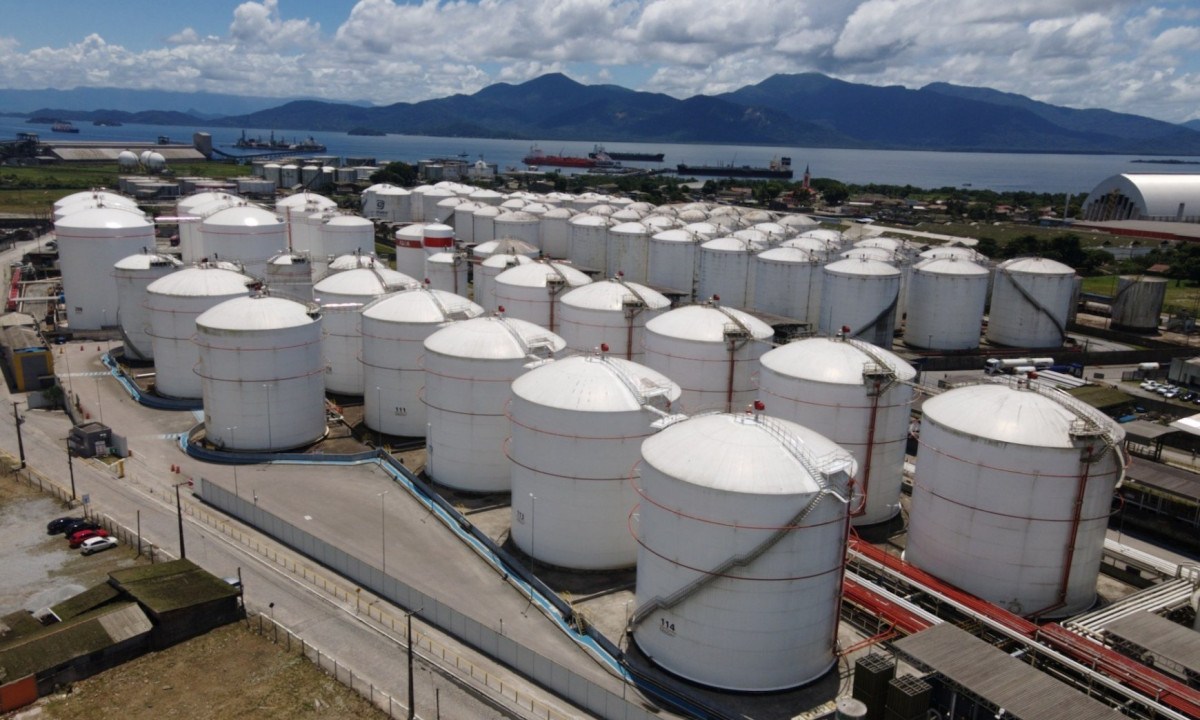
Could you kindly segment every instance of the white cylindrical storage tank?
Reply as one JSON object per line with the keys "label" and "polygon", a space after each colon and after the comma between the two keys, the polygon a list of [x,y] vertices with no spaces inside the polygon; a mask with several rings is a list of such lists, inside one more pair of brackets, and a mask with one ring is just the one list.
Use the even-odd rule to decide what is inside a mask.
{"label": "white cylindrical storage tank", "polygon": [[576,265],[591,271],[603,271],[607,266],[607,231],[609,222],[606,217],[584,213],[574,216],[569,221],[568,259]]}
{"label": "white cylindrical storage tank", "polygon": [[364,422],[373,430],[396,436],[425,436],[427,420],[426,408],[421,395],[425,377],[421,361],[424,351],[424,340],[449,322],[477,317],[483,313],[482,308],[459,296],[442,291],[419,288],[383,296],[362,308],[362,343]]}
{"label": "white cylindrical storage tank", "polygon": [[1022,381],[958,387],[924,401],[909,521],[905,560],[949,583],[1015,613],[1027,616],[1058,617],[1077,614],[1092,606],[1114,490],[1123,475],[1122,429],[1107,417],[1058,390]]}
{"label": "white cylindrical storage tank", "polygon": [[98,206],[102,205],[106,207],[125,207],[136,210],[136,201],[124,195],[103,190],[88,190],[69,194],[53,202],[53,209],[55,213],[72,205],[89,201],[94,203]]}
{"label": "white cylindrical storage tank", "polygon": [[684,409],[691,413],[715,409],[740,409],[753,402],[757,392],[753,379],[761,356],[768,348],[767,341],[775,335],[771,327],[744,312],[712,303],[706,303],[673,309],[647,321],[644,337],[644,364],[679,382],[683,391],[681,402]]}
{"label": "white cylindrical storage tank", "polygon": [[967,247],[948,245],[932,247],[919,253],[920,259],[946,258],[953,257],[973,262],[980,265],[985,266],[990,262],[986,255]]}
{"label": "white cylindrical storage tank", "polygon": [[368,255],[374,253],[375,245],[375,228],[372,222],[360,216],[342,214],[330,215],[326,214],[319,228],[321,255],[313,260],[316,276],[321,276],[328,268],[328,258],[357,253]]}
{"label": "white cylindrical storage tank", "polygon": [[591,283],[589,277],[567,264],[549,261],[517,265],[497,275],[493,282],[493,295],[497,306],[505,308],[506,315],[545,327],[553,332],[557,330],[562,296],[573,288]]}
{"label": "white cylindrical storage tank", "polygon": [[434,187],[429,185],[421,185],[411,189],[411,199],[410,208],[411,220],[417,222],[433,222],[425,218],[424,207],[424,197],[426,193],[434,189]]}
{"label": "white cylindrical storage tank", "polygon": [[176,213],[178,221],[179,246],[183,262],[188,263],[201,262],[206,256],[206,250],[203,245],[203,238],[200,224],[203,219],[214,212],[246,202],[241,196],[218,192],[202,192],[182,198],[176,205]]}
{"label": "white cylindrical storage tank", "polygon": [[281,166],[280,171],[280,187],[285,188],[292,188],[300,183],[300,171],[299,166],[289,163]]}
{"label": "white cylindrical storage tank", "polygon": [[819,228],[819,223],[807,215],[799,214],[784,214],[776,221],[793,233],[802,233]]}
{"label": "white cylindrical storage tank", "polygon": [[320,174],[320,167],[313,165],[305,165],[300,167],[300,178],[301,184],[308,188],[316,187],[316,183]]}
{"label": "white cylindrical storage tank", "polygon": [[332,274],[321,280],[314,287],[314,296],[323,309],[324,353],[328,368],[324,386],[329,392],[357,396],[363,394],[363,369],[360,361],[361,343],[360,315],[362,307],[385,294],[417,286],[417,281],[407,275],[381,267],[349,270]]}
{"label": "white cylindrical storage tank", "polygon": [[211,258],[239,262],[244,268],[246,273],[256,278],[264,278],[268,260],[288,247],[286,226],[274,214],[260,207],[247,205],[228,208],[209,215],[201,222],[201,231],[206,252]]}
{"label": "white cylindrical storage tank", "polygon": [[387,267],[387,263],[372,253],[354,253],[339,256],[330,261],[325,276],[338,272],[361,268]]}
{"label": "white cylindrical storage tank", "polygon": [[864,259],[843,259],[824,266],[823,273],[819,333],[829,336],[849,327],[848,337],[857,337],[880,347],[888,348],[892,345],[900,286],[900,271],[887,263]]}
{"label": "white cylindrical storage tank", "polygon": [[1167,278],[1141,276],[1120,276],[1117,291],[1112,302],[1112,325],[1117,328],[1139,332],[1153,332],[1158,328],[1167,286]]}
{"label": "white cylindrical storage tank", "polygon": [[126,358],[137,360],[153,360],[152,340],[148,332],[149,318],[145,305],[147,287],[156,280],[180,268],[182,264],[175,256],[146,252],[142,252],[123,258],[115,263],[113,273],[117,289],[117,318],[120,324]]}
{"label": "white cylindrical storage tank", "polygon": [[123,198],[109,193],[96,193],[94,196],[80,199],[71,203],[56,207],[52,215],[52,220],[56,222],[69,215],[80,211],[101,208],[107,208],[122,209],[144,215],[132,200],[124,199],[118,201],[110,198]]}
{"label": "white cylindrical storage tank", "polygon": [[469,264],[466,254],[457,252],[439,252],[426,257],[425,273],[423,277],[430,289],[441,290],[455,294],[465,296],[469,294],[468,285],[468,268]]}
{"label": "white cylindrical storage tank", "polygon": [[603,570],[630,567],[637,561],[637,546],[629,531],[629,517],[637,499],[628,477],[640,458],[641,441],[652,434],[652,424],[670,411],[672,402],[679,397],[680,388],[665,376],[634,362],[590,353],[546,363],[513,380],[510,410],[511,432],[508,454],[511,461],[511,537],[516,546],[534,559],[554,566],[586,570]]}
{"label": "white cylindrical storage tank", "polygon": [[[384,189],[394,187],[387,183],[377,183],[371,185],[360,192],[360,211],[362,216],[366,218],[377,219],[384,219],[382,212],[382,204],[378,197],[378,193]],[[347,182],[354,182],[357,175],[353,168],[343,168],[353,175]]]}
{"label": "white cylindrical storage tank", "polygon": [[493,238],[512,238],[519,239],[535,247],[540,247],[540,234],[539,230],[540,222],[538,216],[522,211],[508,211],[495,217],[493,223]]}
{"label": "white cylindrical storage tank", "polygon": [[839,257],[843,259],[849,259],[868,260],[886,263],[894,263],[896,259],[895,253],[885,248],[879,247],[854,247],[840,253]]}
{"label": "white cylindrical storage tank", "polygon": [[997,265],[986,336],[989,342],[1014,347],[1049,348],[1062,346],[1066,333],[1065,325],[1073,292],[1074,270],[1067,265],[1044,258],[1015,258]]}
{"label": "white cylindrical storage tank", "polygon": [[491,205],[482,205],[471,214],[473,219],[472,232],[473,240],[476,244],[496,239],[494,220],[503,212],[498,207]]}
{"label": "white cylindrical storage tank", "polygon": [[510,465],[503,446],[509,435],[509,422],[506,411],[511,395],[511,382],[527,371],[529,363],[549,358],[566,346],[561,338],[542,327],[515,318],[484,316],[450,324],[428,336],[424,342],[423,366],[425,373],[424,401],[427,409],[427,473],[434,481],[452,488],[473,492],[507,492],[511,488]]}
{"label": "white cylindrical storage tank", "polygon": [[648,240],[648,261],[647,284],[666,291],[680,294],[684,302],[694,299],[699,259],[698,249],[702,236],[684,228],[675,228],[654,234]]}
{"label": "white cylindrical storage tank", "polygon": [[514,238],[500,238],[475,245],[471,252],[473,257],[480,262],[495,254],[515,254],[534,259],[540,256],[539,249],[522,240]]}
{"label": "white cylindrical storage tank", "polygon": [[467,245],[474,244],[474,212],[483,206],[477,203],[469,201],[465,201],[455,205],[452,218],[446,222],[452,225],[456,236],[460,242]]}
{"label": "white cylindrical storage tank", "polygon": [[277,187],[282,185],[281,165],[277,163],[267,163],[263,165],[263,176],[265,180],[269,180]]}
{"label": "white cylindrical storage tank", "polygon": [[158,279],[148,286],[146,298],[155,367],[155,390],[160,395],[178,398],[202,398],[201,380],[195,371],[199,358],[199,351],[193,340],[196,330],[196,318],[205,311],[227,300],[246,295],[252,278],[230,270],[206,266],[196,266],[182,269]]}
{"label": "white cylindrical storage tank", "polygon": [[522,197],[509,197],[500,203],[499,207],[506,212],[520,210],[530,202]]}
{"label": "white cylindrical storage tank", "polygon": [[666,670],[697,683],[738,691],[774,691],[801,685],[819,677],[836,664],[838,616],[847,513],[846,488],[855,462],[829,439],[795,423],[751,414],[706,414],[670,426],[643,441],[638,490],[641,496],[635,528],[639,548],[637,562],[636,610],[632,616],[633,638],[643,652]]}
{"label": "white cylindrical storage tank", "polygon": [[549,210],[540,217],[539,231],[540,247],[546,256],[556,259],[563,259],[568,257],[569,251],[570,227],[569,222],[575,213],[568,208],[558,207]]}
{"label": "white cylindrical storage tank", "polygon": [[480,189],[471,193],[468,197],[470,201],[475,202],[481,205],[498,206],[505,200],[504,195],[496,191],[488,189]]}
{"label": "white cylindrical storage tank", "polygon": [[391,186],[378,190],[375,196],[377,218],[387,222],[404,223],[412,221],[412,193],[404,188]]}
{"label": "white cylindrical storage tank", "polygon": [[195,341],[200,355],[196,371],[201,380],[207,441],[228,450],[279,451],[300,447],[320,440],[326,433],[324,383],[324,365],[321,353],[321,316],[310,306],[282,298],[259,295],[231,299],[214,306],[195,319]]}
{"label": "white cylindrical storage tank", "polygon": [[337,209],[322,209],[315,202],[307,205],[276,208],[283,220],[287,225],[287,249],[299,252],[306,252],[312,257],[324,257],[327,252],[323,247],[321,228],[326,219],[337,215]]}
{"label": "white cylindrical storage tank", "polygon": [[303,253],[285,252],[272,257],[267,264],[265,274],[265,281],[269,294],[303,303],[312,302],[314,277],[313,265],[309,256]]}
{"label": "white cylindrical storage tank", "polygon": [[698,250],[699,262],[699,274],[697,286],[697,297],[702,298],[718,296],[723,304],[733,307],[747,308],[753,298],[750,267],[752,258],[755,253],[766,249],[766,244],[750,240],[728,236],[704,242]]}
{"label": "white cylindrical storage tank", "polygon": [[648,230],[642,223],[633,221],[619,223],[608,228],[606,274],[612,278],[620,274],[634,283],[646,283],[649,261]]}
{"label": "white cylindrical storage tank", "polygon": [[118,323],[118,286],[111,270],[119,260],[155,247],[155,226],[139,211],[120,208],[95,208],[72,213],[54,223],[68,323],[71,330],[90,330],[114,326]]}
{"label": "white cylindrical storage tank", "polygon": [[836,248],[827,241],[809,237],[799,236],[797,237],[788,239],[779,244],[782,247],[789,247],[809,252],[816,259],[823,262],[827,260],[835,254]]}
{"label": "white cylindrical storage tank", "polygon": [[857,466],[852,507],[854,525],[870,525],[892,519],[899,511],[906,443],[908,437],[915,370],[898,355],[859,340],[835,338],[809,338],[775,348],[762,356],[759,377],[760,397],[774,416],[822,430],[822,434],[853,455]]}
{"label": "white cylindrical storage tank", "polygon": [[453,252],[455,241],[453,228],[447,225],[439,223],[430,223],[425,225],[423,230],[422,245],[426,258],[437,253]]}
{"label": "white cylindrical storage tank", "polygon": [[424,271],[424,262],[426,255],[424,244],[425,230],[425,224],[415,223],[399,228],[395,233],[395,244],[396,266],[397,271],[413,277],[419,277]]}
{"label": "white cylindrical storage tank", "polygon": [[908,293],[908,308],[904,339],[905,345],[931,350],[964,350],[977,348],[980,342],[981,324],[986,303],[989,275],[988,270],[968,260],[947,257],[926,259],[913,266]]}
{"label": "white cylindrical storage tank", "polygon": [[565,293],[560,304],[558,331],[570,349],[580,352],[590,352],[605,344],[611,356],[638,362],[643,361],[645,324],[652,318],[666,311],[670,306],[670,300],[651,288],[619,278],[614,278],[584,285]]}
{"label": "white cylindrical storage tank", "polygon": [[780,246],[768,249],[754,256],[752,270],[755,280],[752,306],[759,311],[797,320],[804,322],[815,328],[819,318],[822,278],[822,268],[819,261],[811,253],[797,248]]}
{"label": "white cylindrical storage tank", "polygon": [[444,208],[439,205],[445,200],[456,197],[452,191],[447,189],[435,187],[425,191],[421,196],[422,206],[422,218],[424,222],[437,223],[443,223],[453,212],[453,206]]}
{"label": "white cylindrical storage tank", "polygon": [[494,311],[497,307],[495,295],[495,277],[514,266],[532,263],[533,259],[524,255],[507,254],[491,254],[476,266],[474,270],[473,299],[487,311]]}

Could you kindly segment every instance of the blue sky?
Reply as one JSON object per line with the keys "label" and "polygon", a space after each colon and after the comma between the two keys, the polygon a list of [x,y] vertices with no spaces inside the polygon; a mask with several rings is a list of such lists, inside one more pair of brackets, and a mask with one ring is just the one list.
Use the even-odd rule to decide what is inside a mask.
{"label": "blue sky", "polygon": [[744,0],[429,0],[422,2],[323,0],[58,0],[50,4],[8,0],[0,6],[0,88],[25,89],[91,86],[215,92],[283,98],[304,96],[385,104],[472,92],[498,81],[520,82],[547,72],[563,72],[585,84],[605,82],[682,97],[731,90],[777,73],[822,72],[851,82],[916,87],[935,81],[990,87],[1061,105],[1130,112],[1175,122],[1200,118],[1200,4],[1192,0]]}

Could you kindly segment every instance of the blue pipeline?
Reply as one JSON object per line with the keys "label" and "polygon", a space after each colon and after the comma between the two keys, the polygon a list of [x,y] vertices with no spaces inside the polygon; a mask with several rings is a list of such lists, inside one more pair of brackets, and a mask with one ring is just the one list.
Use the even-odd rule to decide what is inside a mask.
{"label": "blue pipeline", "polygon": [[102,362],[136,402],[144,406],[155,409],[185,411],[194,411],[202,409],[202,401],[197,399],[172,399],[143,393],[137,385],[121,371],[118,363],[114,361],[109,353],[103,353],[101,357]]}

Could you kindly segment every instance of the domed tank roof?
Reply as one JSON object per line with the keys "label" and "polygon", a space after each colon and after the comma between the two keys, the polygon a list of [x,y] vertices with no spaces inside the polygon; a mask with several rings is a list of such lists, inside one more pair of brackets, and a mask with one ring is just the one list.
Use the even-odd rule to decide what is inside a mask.
{"label": "domed tank roof", "polygon": [[953,256],[948,257],[937,257],[925,259],[913,266],[913,271],[939,275],[952,276],[985,277],[989,275],[989,270],[969,260]]}
{"label": "domed tank roof", "polygon": [[514,266],[527,264],[535,262],[533,259],[525,255],[519,254],[499,253],[501,254],[491,254],[479,263],[481,267],[496,268],[502,267],[506,268]]}
{"label": "domed tank roof", "polygon": [[998,269],[1005,272],[1035,274],[1055,276],[1074,276],[1074,269],[1062,263],[1049,259],[1037,257],[1027,257],[1023,258],[1014,258],[999,264]]}
{"label": "domed tank roof", "polygon": [[326,225],[334,227],[350,227],[354,228],[370,226],[373,227],[373,223],[369,220],[360,216],[343,214],[339,214],[328,218],[323,221]]}
{"label": "domed tank roof", "polygon": [[[791,495],[817,493],[822,487],[821,479],[813,476],[808,466],[830,473],[842,470],[853,476],[857,466],[851,455],[832,441],[814,431],[789,421],[746,414],[722,414],[697,416],[670,426],[642,442],[642,459],[661,472],[701,487],[727,492],[763,495]],[[794,438],[795,444],[782,442],[780,436]],[[796,456],[797,447],[805,455],[806,463]]]}
{"label": "domed tank roof", "polygon": [[767,244],[765,240],[757,241],[753,239],[730,236],[724,236],[704,242],[701,246],[704,250],[715,252],[725,252],[744,253],[753,252],[766,248]]}
{"label": "domed tank roof", "polygon": [[899,277],[902,273],[892,265],[881,261],[862,258],[849,258],[830,263],[824,267],[829,272],[837,274],[857,276],[868,276]]}
{"label": "domed tank roof", "polygon": [[329,271],[341,271],[359,268],[368,268],[378,266],[383,268],[386,264],[373,254],[351,253],[338,256],[328,264]]}
{"label": "domed tank roof", "polygon": [[272,257],[268,260],[268,264],[278,266],[309,263],[310,259],[308,255],[299,253],[289,252],[282,252]]}
{"label": "domed tank roof", "polygon": [[226,192],[214,191],[204,191],[181,198],[176,204],[177,211],[183,214],[189,213],[196,209],[213,202],[223,200],[230,203],[244,202],[243,198],[237,195]]}
{"label": "domed tank roof", "polygon": [[490,315],[451,324],[430,335],[424,343],[427,350],[450,356],[493,360],[516,359],[528,357],[532,345],[544,345],[554,352],[562,351],[566,344],[561,337],[540,326],[520,319]]}
{"label": "domed tank roof", "polygon": [[673,228],[656,233],[652,237],[653,240],[665,242],[692,243],[697,242],[699,238],[695,233],[684,228]]}
{"label": "domed tank roof", "polygon": [[773,336],[774,331],[769,325],[740,310],[722,306],[706,304],[700,304],[680,307],[657,316],[646,322],[646,330],[665,336],[703,342],[723,342],[730,325],[740,324],[747,328],[754,339],[764,339]]}
{"label": "domed tank roof", "polygon": [[313,206],[317,208],[336,207],[337,203],[329,198],[316,193],[306,192],[299,192],[276,201],[275,205],[276,209],[293,208],[304,208],[309,206]]}
{"label": "domed tank roof", "polygon": [[473,248],[473,254],[480,255],[512,254],[527,255],[535,255],[539,252],[538,248],[527,242],[518,238],[504,237],[480,243]]}
{"label": "domed tank roof", "polygon": [[817,262],[811,251],[796,247],[788,246],[781,246],[768,249],[758,254],[757,257],[768,261],[787,263],[805,264]]}
{"label": "domed tank roof", "polygon": [[275,214],[261,207],[250,205],[240,205],[220,210],[204,218],[200,224],[204,227],[244,227],[279,226],[283,224]]}
{"label": "domed tank roof", "polygon": [[235,298],[222,302],[200,314],[195,321],[198,327],[225,332],[254,332],[305,326],[318,321],[319,315],[312,315],[305,305],[287,299],[262,295]]}
{"label": "domed tank roof", "polygon": [[863,366],[870,363],[885,365],[892,370],[900,380],[909,381],[916,377],[916,370],[900,357],[889,351],[856,339],[837,339],[813,337],[789,343],[773,349],[762,355],[760,361],[763,366],[782,375],[817,382],[834,384],[863,385]]}
{"label": "domed tank roof", "polygon": [[183,263],[177,258],[171,255],[156,253],[137,253],[118,260],[114,265],[114,269],[126,271],[148,270],[152,267],[159,267],[166,266],[181,267]]}
{"label": "domed tank roof", "polygon": [[620,412],[637,411],[647,403],[646,393],[664,394],[665,399],[671,402],[678,400],[682,389],[667,377],[645,366],[619,358],[597,355],[576,355],[540,366],[516,379],[511,387],[514,395],[535,404],[565,410],[595,412]]}
{"label": "domed tank roof", "polygon": [[409,276],[383,267],[356,268],[330,275],[319,281],[314,287],[314,293],[329,293],[347,296],[376,296],[408,287],[414,287],[418,285],[417,281]]}
{"label": "domed tank roof", "polygon": [[491,205],[483,205],[471,213],[475,217],[496,217],[505,212],[505,211],[497,206]]}
{"label": "domed tank roof", "polygon": [[[1075,447],[1070,434],[1072,427],[1080,418],[1068,407],[1069,397],[1059,391],[1035,390],[1009,383],[982,383],[952,389],[926,400],[922,407],[925,418],[957,433],[994,441],[1034,447],[1063,448]],[[1117,443],[1125,436],[1123,430],[1100,412],[1080,404],[1071,403],[1096,423],[1111,428],[1117,435]]]}
{"label": "domed tank roof", "polygon": [[883,262],[890,262],[894,260],[895,256],[894,252],[882,247],[867,246],[861,247],[856,246],[839,254],[839,257],[847,259],[861,259],[878,261]]}
{"label": "domed tank roof", "polygon": [[136,207],[136,201],[124,195],[104,190],[91,190],[73,193],[63,197],[53,203],[53,208],[57,210],[76,203],[87,201],[101,202],[109,206],[117,206]]}
{"label": "domed tank roof", "polygon": [[607,279],[580,286],[564,294],[561,300],[564,305],[589,309],[618,311],[624,309],[628,300],[640,301],[646,308],[655,309],[670,307],[670,300],[659,292],[641,284],[613,279]]}
{"label": "domed tank roof", "polygon": [[475,303],[448,291],[420,287],[383,296],[365,306],[362,311],[363,317],[381,321],[410,324],[424,324],[437,323],[474,318],[484,314],[483,308]]}
{"label": "domed tank roof", "polygon": [[565,207],[557,207],[549,209],[543,216],[543,219],[568,219],[572,217],[576,214],[573,210]]}
{"label": "domed tank roof", "polygon": [[573,216],[568,222],[573,225],[593,227],[606,227],[609,223],[608,217],[587,213],[584,213]]}
{"label": "domed tank roof", "polygon": [[98,207],[74,212],[54,222],[56,228],[86,229],[104,228],[111,229],[131,229],[152,227],[152,223],[139,210],[119,207]]}
{"label": "domed tank roof", "polygon": [[554,262],[536,262],[528,264],[515,266],[499,274],[496,278],[496,282],[514,286],[527,287],[546,287],[547,279],[560,273],[565,279],[567,285],[571,287],[588,284],[591,280],[587,275],[576,269],[565,264]]}
{"label": "domed tank roof", "polygon": [[538,217],[522,210],[504,212],[496,217],[495,222],[500,223],[505,223],[509,222],[516,223],[529,223],[538,222]]}
{"label": "domed tank roof", "polygon": [[165,295],[198,297],[232,295],[248,291],[247,284],[254,282],[252,278],[230,270],[213,267],[197,266],[179,270],[156,280],[148,286],[147,292]]}
{"label": "domed tank roof", "polygon": [[610,232],[622,234],[639,235],[647,235],[648,231],[645,225],[637,221],[630,221],[626,222],[622,222],[609,228]]}

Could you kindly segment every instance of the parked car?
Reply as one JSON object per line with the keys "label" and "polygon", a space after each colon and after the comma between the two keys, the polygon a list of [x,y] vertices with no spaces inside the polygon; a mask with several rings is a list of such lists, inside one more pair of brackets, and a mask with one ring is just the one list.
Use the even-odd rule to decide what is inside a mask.
{"label": "parked car", "polygon": [[85,519],[80,517],[71,517],[60,517],[50,521],[47,525],[47,534],[52,535],[61,533],[71,524],[85,521]]}
{"label": "parked car", "polygon": [[62,531],[64,535],[68,537],[76,532],[86,529],[100,529],[100,526],[88,520],[84,519],[82,520],[78,520],[65,526]]}
{"label": "parked car", "polygon": [[1191,391],[1187,391],[1179,395],[1177,399],[1184,402],[1190,402],[1194,400],[1197,396],[1196,392]]}
{"label": "parked car", "polygon": [[228,577],[224,577],[223,581],[231,586],[236,589],[241,590],[242,588],[242,583],[240,578],[235,576]]}
{"label": "parked car", "polygon": [[69,547],[73,549],[78,548],[88,539],[95,537],[108,537],[109,533],[106,530],[100,529],[95,530],[85,529],[72,534],[69,538]]}
{"label": "parked car", "polygon": [[88,555],[106,550],[117,546],[118,542],[115,538],[109,537],[93,537],[85,540],[81,546],[81,554]]}

